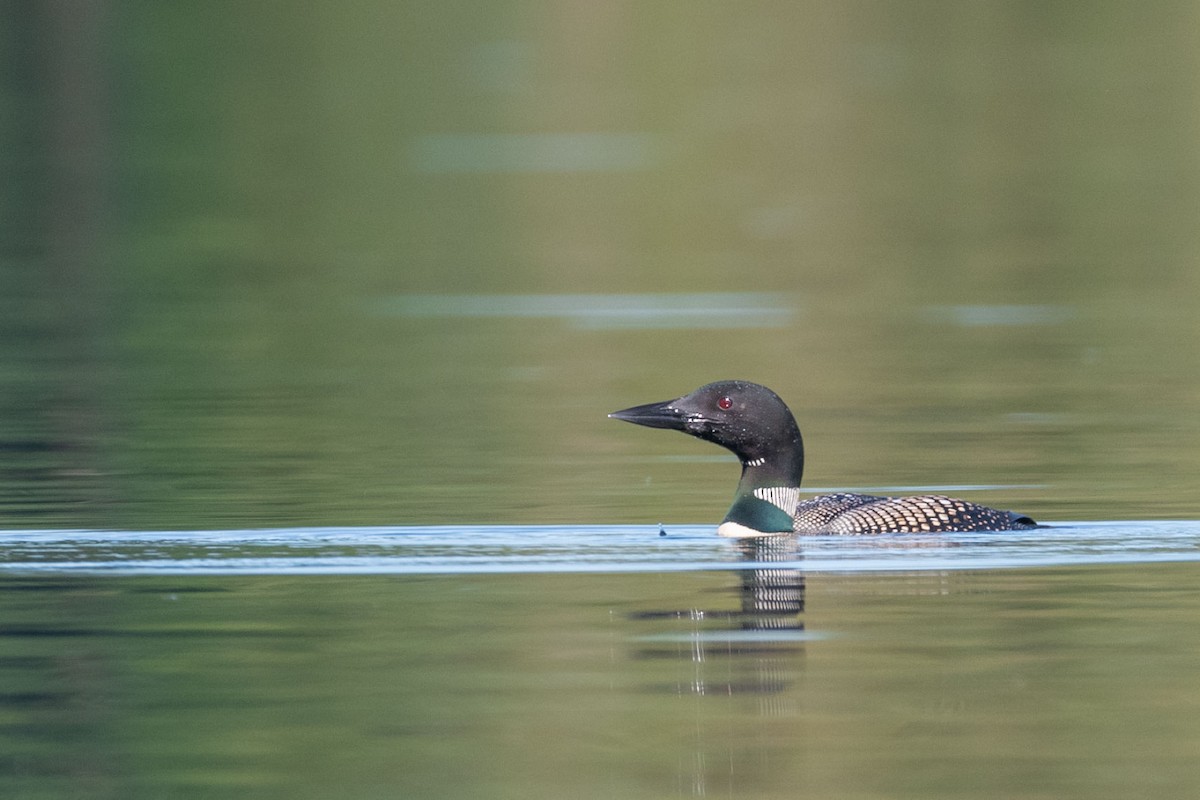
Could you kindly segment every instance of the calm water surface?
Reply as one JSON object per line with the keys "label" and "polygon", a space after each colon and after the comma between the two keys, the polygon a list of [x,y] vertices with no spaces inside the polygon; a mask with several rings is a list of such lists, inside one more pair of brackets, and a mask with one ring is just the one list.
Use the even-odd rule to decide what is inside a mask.
{"label": "calm water surface", "polygon": [[147,533],[69,531],[13,533],[0,568],[0,783],[7,797],[847,797],[1184,797],[1200,791],[1193,755],[1200,746],[1200,705],[1193,688],[1200,647],[1200,524],[1149,522],[1121,524],[1082,523],[1013,534],[771,540],[759,545],[718,540],[708,527],[511,527],[463,527]]}

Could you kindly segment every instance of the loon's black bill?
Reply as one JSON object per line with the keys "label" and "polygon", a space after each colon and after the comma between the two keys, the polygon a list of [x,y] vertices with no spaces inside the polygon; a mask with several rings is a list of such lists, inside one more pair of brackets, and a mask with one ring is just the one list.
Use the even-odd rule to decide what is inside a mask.
{"label": "loon's black bill", "polygon": [[608,417],[648,427],[679,430],[683,430],[686,421],[682,412],[672,406],[675,401],[664,401],[664,402],[641,405],[610,413]]}

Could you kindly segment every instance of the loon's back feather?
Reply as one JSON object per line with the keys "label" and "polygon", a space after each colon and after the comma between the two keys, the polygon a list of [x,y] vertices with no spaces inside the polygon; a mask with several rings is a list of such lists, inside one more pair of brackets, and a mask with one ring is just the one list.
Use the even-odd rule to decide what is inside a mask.
{"label": "loon's back feather", "polygon": [[853,535],[889,532],[990,531],[1029,529],[1038,526],[1032,518],[1009,511],[1000,510],[941,495],[890,497],[845,493],[835,493],[816,497],[799,503],[793,515],[795,532]]}

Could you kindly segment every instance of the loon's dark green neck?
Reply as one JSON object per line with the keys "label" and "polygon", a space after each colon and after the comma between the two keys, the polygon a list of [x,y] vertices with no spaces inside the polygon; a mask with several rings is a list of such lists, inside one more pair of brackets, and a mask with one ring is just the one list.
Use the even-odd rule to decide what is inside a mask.
{"label": "loon's dark green neck", "polygon": [[755,536],[765,534],[775,534],[792,533],[794,524],[793,514],[767,500],[749,494],[737,496],[717,530],[723,536],[736,537]]}
{"label": "loon's dark green neck", "polygon": [[794,513],[799,501],[799,488],[803,470],[803,445],[797,428],[794,436],[785,441],[787,446],[780,448],[769,456],[761,456],[756,459],[742,462],[742,473],[733,502],[718,530],[725,536],[750,536],[767,533],[789,533],[793,531]]}

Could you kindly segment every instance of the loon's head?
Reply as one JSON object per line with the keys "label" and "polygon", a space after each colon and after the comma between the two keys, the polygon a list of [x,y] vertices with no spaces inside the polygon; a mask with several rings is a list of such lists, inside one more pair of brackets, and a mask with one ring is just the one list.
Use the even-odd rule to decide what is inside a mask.
{"label": "loon's head", "polygon": [[743,483],[750,477],[754,486],[787,485],[798,487],[803,467],[803,447],[799,429],[791,412],[777,394],[763,386],[745,381],[727,380],[708,384],[674,400],[637,406],[611,413],[610,417],[649,427],[679,430],[727,448],[739,458],[744,468]]}

